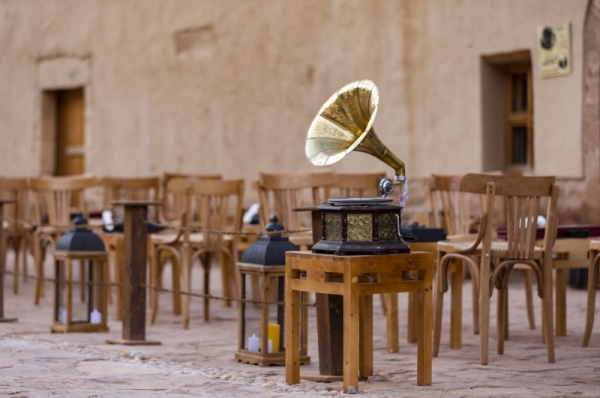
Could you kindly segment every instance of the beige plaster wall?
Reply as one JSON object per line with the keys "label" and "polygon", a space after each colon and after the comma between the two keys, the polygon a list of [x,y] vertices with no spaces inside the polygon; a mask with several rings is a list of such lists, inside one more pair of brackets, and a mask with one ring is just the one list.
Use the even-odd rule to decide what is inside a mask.
{"label": "beige plaster wall", "polygon": [[[414,27],[408,48],[410,58],[415,67],[411,69],[410,111],[409,115],[411,128],[413,153],[411,169],[418,170],[419,175],[426,175],[432,172],[460,173],[483,170],[483,154],[482,85],[480,67],[481,57],[526,50],[530,50],[533,72],[534,110],[534,174],[573,177],[582,177],[582,69],[583,27],[587,0],[575,0],[567,2],[559,0],[525,1],[515,0],[417,1],[410,1],[410,24]],[[571,22],[571,38],[572,72],[569,76],[541,79],[537,65],[536,30],[538,26],[558,22]],[[485,95],[497,95],[500,99],[504,93],[491,90]]]}
{"label": "beige plaster wall", "polygon": [[[304,140],[309,124],[326,98],[349,81],[370,77],[378,84],[383,98],[378,123],[382,128],[381,139],[391,141],[392,134],[404,131],[406,105],[403,90],[403,3],[390,1],[373,7],[362,1],[197,1],[51,1],[0,2],[0,48],[5,55],[0,60],[0,79],[5,89],[0,98],[0,130],[18,150],[3,149],[0,158],[1,174],[35,175],[40,172],[42,155],[41,120],[42,89],[52,88],[40,83],[39,78],[57,69],[37,65],[60,59],[84,58],[90,63],[89,82],[85,85],[87,105],[86,140],[86,170],[97,175],[146,175],[172,171],[203,173],[221,173],[228,178],[256,179],[259,171],[297,171],[315,169],[304,158]],[[385,165],[367,155],[354,155],[339,167],[343,171],[387,170]],[[391,142],[391,147],[400,153],[401,145]],[[44,77],[44,81],[61,81],[61,78]]]}
{"label": "beige plaster wall", "polygon": [[[223,174],[227,178],[246,178],[249,187],[260,171],[294,171],[315,170],[304,157],[304,140],[309,124],[324,101],[341,86],[355,79],[370,78],[380,87],[381,101],[375,128],[382,141],[406,163],[408,176],[418,182],[431,173],[459,173],[483,170],[480,57],[530,48],[534,67],[535,125],[535,173],[580,178],[584,172],[582,164],[582,33],[587,0],[343,0],[219,0],[92,0],[78,1],[56,0],[0,0],[0,133],[4,141],[0,151],[0,175],[36,175],[45,170],[43,157],[48,155],[47,138],[43,136],[42,91],[69,83],[69,67],[83,63],[86,110],[86,170],[97,175],[143,176],[170,171]],[[541,79],[537,70],[536,26],[561,21],[571,22],[573,70],[568,77]],[[375,158],[359,153],[350,155],[332,168],[345,172],[391,171]],[[412,207],[425,206],[425,195],[416,191]],[[255,194],[248,188],[247,203],[257,200]]]}

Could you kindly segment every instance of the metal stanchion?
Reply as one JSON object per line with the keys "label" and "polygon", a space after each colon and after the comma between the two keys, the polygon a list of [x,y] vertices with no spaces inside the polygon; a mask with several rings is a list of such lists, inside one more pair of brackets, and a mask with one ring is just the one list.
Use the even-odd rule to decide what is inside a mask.
{"label": "metal stanchion", "polygon": [[161,202],[153,201],[115,201],[112,205],[125,205],[123,260],[124,267],[123,280],[123,322],[122,339],[115,340],[110,339],[106,342],[110,344],[133,345],[161,345],[160,341],[149,341],[145,339],[146,313],[146,273],[147,255],[147,225],[148,205],[161,205]]}
{"label": "metal stanchion", "polygon": [[[5,323],[16,322],[18,318],[4,318],[4,279],[6,264],[6,249],[4,237],[4,229],[2,225],[0,225],[0,322]],[[4,218],[4,204],[12,204],[16,202],[13,200],[0,200],[0,223]],[[19,276],[16,274],[15,278]]]}

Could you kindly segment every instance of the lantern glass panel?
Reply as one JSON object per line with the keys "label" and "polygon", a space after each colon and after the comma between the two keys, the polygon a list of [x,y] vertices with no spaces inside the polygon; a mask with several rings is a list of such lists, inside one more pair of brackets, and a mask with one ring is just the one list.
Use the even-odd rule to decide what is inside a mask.
{"label": "lantern glass panel", "polygon": [[63,261],[55,261],[56,271],[56,287],[55,291],[56,297],[55,304],[56,302],[55,315],[55,321],[65,324],[67,323],[67,300],[66,267],[66,263]]}
{"label": "lantern glass panel", "polygon": [[268,338],[272,340],[272,351],[273,353],[285,351],[284,328],[285,320],[284,318],[285,308],[283,304],[284,300],[284,277],[280,276],[273,276],[266,279],[270,286],[269,292],[271,297],[266,300],[273,303],[282,303],[280,304],[268,304],[269,309],[268,322]]}
{"label": "lantern glass panel", "polygon": [[[87,267],[73,266],[73,270],[72,281],[74,281],[72,289],[72,323],[89,323],[90,290],[91,286],[85,281],[91,281],[93,276],[91,261],[81,263],[86,263]],[[84,281],[84,284],[77,283],[76,281]],[[74,265],[78,265],[76,261]]]}
{"label": "lantern glass panel", "polygon": [[251,300],[255,300],[259,303],[262,299],[262,295],[260,287],[261,283],[258,275],[248,274],[242,273],[243,293],[244,300],[241,304],[243,308],[244,318],[243,328],[244,348],[247,350],[256,352],[261,349],[260,345],[261,331],[262,304],[252,302]]}

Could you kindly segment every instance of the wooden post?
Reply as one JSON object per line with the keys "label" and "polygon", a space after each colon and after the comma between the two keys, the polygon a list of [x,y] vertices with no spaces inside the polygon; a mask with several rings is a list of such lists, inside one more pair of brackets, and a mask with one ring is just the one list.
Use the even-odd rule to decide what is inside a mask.
{"label": "wooden post", "polygon": [[123,276],[123,327],[121,340],[106,340],[110,344],[135,345],[158,345],[162,342],[145,340],[146,312],[146,294],[147,254],[147,218],[149,205],[161,205],[161,202],[153,201],[115,201],[112,205],[125,205],[123,254],[124,271]]}
{"label": "wooden post", "polygon": [[[0,322],[3,323],[16,322],[18,318],[4,318],[4,280],[6,265],[6,247],[4,237],[4,229],[1,224],[0,225]],[[16,202],[13,200],[0,200],[0,222],[3,223],[4,215],[4,210],[3,208],[4,204],[10,204]],[[16,278],[19,276],[15,274],[14,277]]]}

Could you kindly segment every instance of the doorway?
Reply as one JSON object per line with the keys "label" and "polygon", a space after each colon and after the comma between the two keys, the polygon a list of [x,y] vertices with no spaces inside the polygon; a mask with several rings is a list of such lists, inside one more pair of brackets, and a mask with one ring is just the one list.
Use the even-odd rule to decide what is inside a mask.
{"label": "doorway", "polygon": [[81,174],[85,174],[85,143],[84,138],[85,114],[84,91],[82,87],[68,90],[58,90],[54,92],[55,96],[55,114],[56,120],[55,157],[54,162],[55,166],[54,175],[59,176],[64,176]]}

